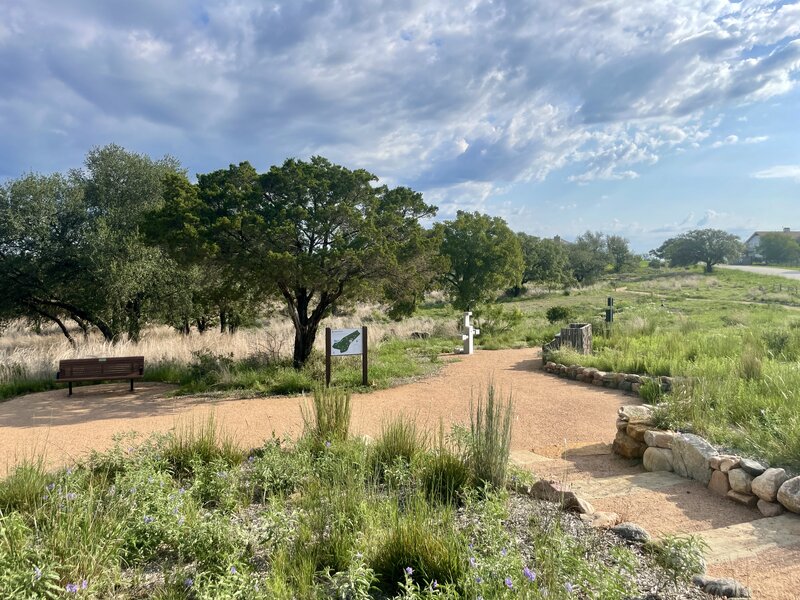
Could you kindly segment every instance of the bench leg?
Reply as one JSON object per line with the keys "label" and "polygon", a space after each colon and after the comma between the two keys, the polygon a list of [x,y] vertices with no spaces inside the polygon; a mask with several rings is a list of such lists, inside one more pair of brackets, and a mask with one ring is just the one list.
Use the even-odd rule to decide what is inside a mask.
{"label": "bench leg", "polygon": [[72,382],[70,382],[68,383],[69,389],[69,394],[67,395],[71,396],[73,392],[72,389]]}
{"label": "bench leg", "polygon": [[133,392],[134,390],[134,381],[132,378],[130,381],[130,391]]}

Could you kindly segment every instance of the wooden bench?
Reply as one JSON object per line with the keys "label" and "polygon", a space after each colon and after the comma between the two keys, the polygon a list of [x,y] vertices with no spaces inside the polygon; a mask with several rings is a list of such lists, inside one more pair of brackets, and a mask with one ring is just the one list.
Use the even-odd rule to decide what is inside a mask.
{"label": "wooden bench", "polygon": [[60,360],[59,369],[56,375],[57,381],[69,382],[69,395],[72,395],[72,383],[76,381],[88,381],[130,379],[130,390],[134,391],[134,380],[143,378],[144,356],[129,357],[95,358]]}

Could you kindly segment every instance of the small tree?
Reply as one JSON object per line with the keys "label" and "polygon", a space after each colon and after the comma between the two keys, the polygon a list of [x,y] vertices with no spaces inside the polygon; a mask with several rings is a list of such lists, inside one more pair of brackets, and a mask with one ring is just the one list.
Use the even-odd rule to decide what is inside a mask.
{"label": "small tree", "polygon": [[745,248],[738,237],[718,229],[701,229],[690,231],[681,235],[667,240],[657,249],[653,251],[656,256],[667,259],[672,266],[690,266],[701,262],[705,264],[705,271],[711,274],[714,265],[731,261],[739,257]]}
{"label": "small tree", "polygon": [[767,233],[760,237],[758,251],[767,263],[796,263],[800,258],[800,245],[795,239],[784,233]]}
{"label": "small tree", "polygon": [[590,283],[602,275],[609,262],[608,250],[605,237],[602,233],[588,231],[577,237],[575,242],[569,246],[569,264],[575,280],[581,283]]}
{"label": "small tree", "polygon": [[610,259],[615,273],[619,273],[631,268],[636,264],[637,258],[631,251],[629,247],[629,241],[621,236],[615,235],[609,235],[606,239],[606,245],[608,253]]}
{"label": "small tree", "polygon": [[568,279],[568,265],[569,259],[566,247],[562,242],[554,239],[542,239],[523,233],[517,234],[522,249],[524,264],[522,283],[535,282],[545,284],[549,286],[558,286]]}
{"label": "small tree", "polygon": [[467,310],[479,303],[489,300],[500,290],[517,285],[521,282],[524,265],[521,247],[517,237],[509,228],[503,219],[482,214],[458,211],[456,219],[437,224],[436,229],[442,236],[441,253],[450,260],[450,267],[444,278],[444,282],[450,293],[453,304],[457,309]]}

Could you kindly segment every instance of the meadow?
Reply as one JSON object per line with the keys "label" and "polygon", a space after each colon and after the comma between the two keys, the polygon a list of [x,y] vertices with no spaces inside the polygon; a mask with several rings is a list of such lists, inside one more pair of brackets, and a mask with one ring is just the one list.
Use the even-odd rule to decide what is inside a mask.
{"label": "meadow", "polygon": [[375,442],[349,436],[350,396],[340,391],[318,392],[305,408],[305,431],[299,440],[268,439],[260,448],[239,449],[213,422],[190,423],[169,434],[136,441],[134,434],[121,436],[116,447],[59,472],[47,473],[36,462],[19,465],[14,473],[0,483],[0,596],[7,598],[92,598],[184,600],[224,598],[269,599],[506,599],[628,598],[640,589],[663,591],[665,599],[688,593],[685,579],[700,568],[698,544],[691,538],[669,538],[640,547],[625,545],[612,535],[593,530],[555,505],[509,491],[527,486],[526,474],[508,470],[512,401],[490,387],[471,406],[469,422],[447,433],[424,433],[408,418],[386,423]]}

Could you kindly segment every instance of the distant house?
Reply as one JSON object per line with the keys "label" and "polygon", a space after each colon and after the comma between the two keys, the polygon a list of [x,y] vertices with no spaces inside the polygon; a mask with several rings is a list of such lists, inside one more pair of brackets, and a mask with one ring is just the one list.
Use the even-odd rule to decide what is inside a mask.
{"label": "distant house", "polygon": [[792,231],[790,227],[786,227],[781,231],[756,231],[745,241],[746,255],[750,260],[758,260],[762,258],[759,252],[760,241],[763,236],[769,234],[780,234],[789,236],[800,242],[800,231]]}

